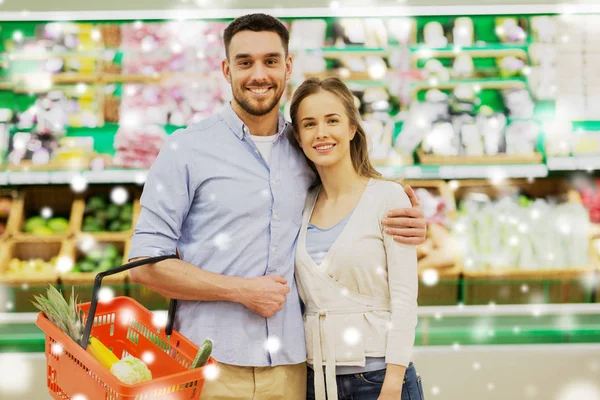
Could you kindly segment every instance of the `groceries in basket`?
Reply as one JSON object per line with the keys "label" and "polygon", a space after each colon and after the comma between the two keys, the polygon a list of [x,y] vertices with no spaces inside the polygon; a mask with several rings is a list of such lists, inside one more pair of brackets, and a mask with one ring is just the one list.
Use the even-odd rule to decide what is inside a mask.
{"label": "groceries in basket", "polygon": [[[35,297],[34,305],[58,328],[79,345],[82,340],[85,323],[83,313],[78,306],[77,300],[73,289],[68,303],[60,292],[53,285],[48,285],[46,297],[40,295]],[[129,385],[133,385],[152,380],[152,374],[145,362],[131,355],[126,355],[120,359],[96,337],[90,337],[87,350],[97,361],[121,382]],[[208,362],[212,349],[212,344],[211,340],[205,340],[199,349],[190,369],[202,367]]]}

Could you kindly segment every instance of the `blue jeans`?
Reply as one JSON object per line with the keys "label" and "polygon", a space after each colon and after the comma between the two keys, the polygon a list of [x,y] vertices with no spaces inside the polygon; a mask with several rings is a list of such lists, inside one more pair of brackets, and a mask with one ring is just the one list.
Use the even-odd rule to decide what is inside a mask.
{"label": "blue jeans", "polygon": [[[338,400],[377,400],[381,391],[386,373],[385,369],[377,371],[346,375],[337,375]],[[421,378],[417,373],[412,361],[406,370],[400,400],[424,400]],[[314,382],[314,372],[312,368],[307,367],[307,400],[325,400],[325,399],[315,399]]]}

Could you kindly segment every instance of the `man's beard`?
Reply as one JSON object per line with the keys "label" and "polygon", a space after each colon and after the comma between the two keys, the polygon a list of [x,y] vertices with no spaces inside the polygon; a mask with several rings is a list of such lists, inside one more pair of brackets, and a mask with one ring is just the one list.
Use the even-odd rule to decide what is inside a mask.
{"label": "man's beard", "polygon": [[[270,103],[268,103],[266,107],[262,107],[258,108],[253,106],[248,98],[244,96],[238,96],[235,90],[233,92],[233,96],[235,100],[244,111],[250,115],[259,117],[266,115],[272,111],[278,104],[282,93],[278,94],[276,92],[277,86],[272,86],[271,88],[275,93],[275,95]],[[245,88],[241,90],[246,90]]]}

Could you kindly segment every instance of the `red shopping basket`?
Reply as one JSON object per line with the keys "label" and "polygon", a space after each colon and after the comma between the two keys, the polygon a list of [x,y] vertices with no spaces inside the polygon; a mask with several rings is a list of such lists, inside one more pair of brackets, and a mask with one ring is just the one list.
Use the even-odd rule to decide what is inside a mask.
{"label": "red shopping basket", "polygon": [[[86,324],[81,343],[75,342],[47,319],[43,313],[39,313],[36,324],[46,335],[47,382],[50,394],[56,399],[115,400],[170,399],[168,400],[198,399],[203,388],[205,367],[188,370],[199,348],[178,332],[172,330],[177,300],[171,300],[166,327],[157,325],[153,313],[131,298],[125,297],[116,297],[110,302],[98,304],[98,294],[102,279],[106,276],[142,265],[153,263],[178,256],[162,256],[137,261],[100,273],[96,276],[91,303],[80,304]],[[120,358],[129,354],[146,362],[152,374],[153,380],[135,385],[128,385],[121,382],[104,367],[86,350],[90,335],[95,337]],[[216,366],[216,361],[211,357],[207,365]]]}

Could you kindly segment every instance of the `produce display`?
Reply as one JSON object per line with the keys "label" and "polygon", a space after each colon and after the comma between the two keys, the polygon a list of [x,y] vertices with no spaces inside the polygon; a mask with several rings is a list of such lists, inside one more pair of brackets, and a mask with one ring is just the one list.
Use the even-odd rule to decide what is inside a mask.
{"label": "produce display", "polygon": [[426,188],[419,187],[413,189],[418,198],[426,219],[428,223],[433,223],[444,226],[449,223],[449,212],[455,209],[455,204],[450,204],[448,200],[439,195],[435,194],[433,190],[429,190]]}
{"label": "produce display", "polygon": [[88,198],[85,207],[82,231],[90,233],[95,232],[121,232],[130,230],[133,217],[133,203],[129,202],[125,204],[116,204],[108,199],[108,197],[98,196],[93,196]]}
{"label": "produce display", "polygon": [[0,236],[4,234],[6,230],[6,227],[9,215],[12,205],[12,199],[10,198],[0,198]]}
{"label": "produce display", "polygon": [[106,243],[98,243],[84,255],[82,258],[77,261],[71,272],[91,272],[96,273],[108,270],[112,268],[117,267],[123,264],[123,255],[114,244]]}
{"label": "produce display", "polygon": [[54,257],[47,261],[40,258],[34,258],[27,260],[20,260],[17,258],[11,258],[8,264],[8,268],[5,272],[6,275],[12,277],[26,278],[32,276],[42,274],[51,274],[56,272],[57,264],[57,258]]}
{"label": "produce display", "polygon": [[422,270],[434,268],[435,269],[450,268],[455,266],[458,255],[449,230],[444,226],[434,222],[429,222],[427,228],[427,237],[425,243],[417,247],[418,267]]}
{"label": "produce display", "polygon": [[35,214],[29,217],[24,221],[23,228],[23,232],[29,233],[42,236],[45,235],[62,234],[68,232],[69,226],[69,222],[68,218],[59,216],[48,217]]}
{"label": "produce display", "polygon": [[471,193],[459,202],[459,218],[452,228],[452,233],[462,252],[465,270],[508,269],[536,270],[543,269],[566,269],[589,266],[589,239],[588,235],[590,223],[588,213],[582,204],[573,202],[561,203],[549,198],[540,198],[532,199],[520,194],[493,199],[483,193]]}

